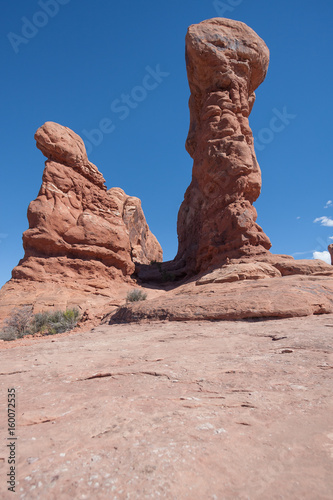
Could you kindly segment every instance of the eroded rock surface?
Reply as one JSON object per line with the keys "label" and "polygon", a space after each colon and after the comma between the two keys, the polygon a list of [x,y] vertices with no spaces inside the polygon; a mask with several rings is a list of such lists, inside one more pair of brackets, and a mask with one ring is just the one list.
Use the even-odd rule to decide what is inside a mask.
{"label": "eroded rock surface", "polygon": [[263,279],[269,277],[281,277],[281,273],[274,267],[267,263],[257,262],[241,263],[227,265],[216,269],[206,274],[196,281],[196,285],[201,285],[213,283],[221,283],[238,281],[251,279],[254,280]]}
{"label": "eroded rock surface", "polygon": [[[23,233],[24,258],[12,271],[12,280],[1,290],[2,304],[22,305],[26,299],[23,295],[24,289],[29,289],[32,303],[38,302],[36,295],[45,295],[46,283],[56,284],[65,289],[62,294],[70,299],[74,291],[98,293],[102,290],[107,296],[112,295],[110,288],[114,280],[129,284],[137,263],[148,264],[153,260],[162,261],[162,250],[156,239],[149,229],[138,198],[127,196],[121,188],[113,188],[107,191],[104,178],[95,165],[89,162],[82,139],[70,129],[52,122],[47,122],[37,130],[35,137],[37,146],[48,159],[45,165],[41,187],[37,198],[30,203],[28,210],[29,229]],[[36,282],[45,284],[36,287]]]}
{"label": "eroded rock surface", "polygon": [[256,223],[257,214],[253,204],[260,194],[261,174],[254,150],[252,133],[249,124],[248,118],[255,100],[255,90],[265,78],[269,62],[269,51],[263,40],[249,27],[240,22],[219,18],[215,18],[189,27],[186,39],[186,51],[187,71],[191,95],[189,102],[190,114],[190,128],[186,144],[187,150],[194,160],[192,178],[178,215],[178,230],[179,248],[176,260],[184,260],[187,270],[198,273],[221,264],[228,258],[238,258],[245,255],[255,257],[267,253],[271,245],[268,238]]}
{"label": "eroded rock surface", "polygon": [[[278,499],[327,500],[332,497],[333,479],[331,467],[333,455],[332,340],[333,316],[314,316],[275,321],[235,322],[164,322],[127,325],[101,326],[90,332],[3,343],[9,350],[1,352],[1,392],[6,395],[9,387],[17,387],[18,422],[17,473],[17,498],[58,500],[87,499],[136,499],[193,500]],[[10,499],[5,480],[8,467],[4,444],[1,465],[0,497]]]}
{"label": "eroded rock surface", "polygon": [[151,299],[133,304],[127,304],[110,314],[109,319],[110,323],[135,322],[143,320],[193,321],[208,320],[234,320],[254,318],[284,318],[333,313],[333,281],[332,276],[291,276],[279,277],[277,269],[275,274],[273,267],[266,265],[260,268],[246,269],[235,266],[225,266],[229,268],[212,272],[203,277],[169,291],[166,296]]}

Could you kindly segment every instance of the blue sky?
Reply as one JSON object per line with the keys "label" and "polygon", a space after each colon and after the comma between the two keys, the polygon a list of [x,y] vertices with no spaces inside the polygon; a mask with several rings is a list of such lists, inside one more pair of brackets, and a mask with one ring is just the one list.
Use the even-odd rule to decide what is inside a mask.
{"label": "blue sky", "polygon": [[[262,194],[256,203],[259,223],[271,239],[273,252],[293,255],[297,258],[313,258],[313,252],[325,252],[333,236],[333,204],[332,179],[332,102],[333,3],[328,1],[292,0],[227,0],[218,2],[199,0],[138,1],[84,0],[18,0],[3,3],[0,24],[0,41],[3,76],[1,80],[1,136],[0,253],[1,257],[0,286],[10,278],[12,269],[23,256],[22,233],[28,227],[26,213],[29,202],[38,195],[45,159],[35,146],[34,133],[45,121],[51,120],[71,128],[85,139],[91,160],[103,174],[108,188],[121,186],[127,194],[140,197],[149,226],[163,246],[165,260],[173,259],[177,250],[176,222],[179,206],[191,178],[192,161],[184,147],[189,125],[188,100],[189,94],[184,57],[184,38],[189,25],[214,17],[228,17],[245,22],[265,40],[272,54],[267,79],[257,91],[257,101],[249,120],[256,139],[256,150],[263,177]],[[278,133],[271,128],[272,120],[279,112],[284,118]],[[144,82],[148,83],[146,93],[138,89]]]}

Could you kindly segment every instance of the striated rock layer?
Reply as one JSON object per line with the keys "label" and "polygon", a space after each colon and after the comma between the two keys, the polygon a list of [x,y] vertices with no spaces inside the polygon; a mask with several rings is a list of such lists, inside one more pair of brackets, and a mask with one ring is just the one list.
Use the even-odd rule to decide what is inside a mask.
{"label": "striated rock layer", "polygon": [[176,261],[184,260],[188,272],[198,273],[222,264],[228,258],[252,257],[266,254],[271,246],[269,239],[256,222],[257,214],[253,204],[260,194],[261,184],[261,174],[254,150],[253,138],[248,119],[255,100],[255,90],[265,78],[269,62],[269,51],[263,40],[250,28],[243,23],[221,18],[214,18],[189,27],[186,39],[186,52],[187,72],[191,94],[189,102],[190,114],[190,128],[185,147],[194,160],[191,184],[187,190],[178,215],[178,231],[179,247]]}
{"label": "striated rock layer", "polygon": [[[104,178],[95,165],[88,160],[84,144],[80,137],[68,128],[52,122],[47,122],[37,130],[35,137],[37,146],[47,158],[41,187],[37,198],[30,203],[28,210],[29,229],[23,233],[24,257],[12,273],[12,281],[1,291],[2,304],[16,304],[16,295],[22,295],[18,302],[25,303],[28,297],[22,298],[23,291],[28,289],[33,303],[37,300],[35,295],[45,295],[48,283],[58,284],[65,289],[61,295],[68,294],[68,290],[83,290],[92,293],[104,288],[110,296],[110,286],[114,280],[125,283],[131,283],[131,276],[135,270],[135,263],[148,264],[153,260],[162,261],[162,250],[154,235],[150,232],[138,198],[127,196],[121,188],[113,188],[107,191]],[[37,282],[44,285],[35,287]]]}
{"label": "striated rock layer", "polygon": [[267,276],[266,269],[255,268],[254,264],[248,264],[252,269],[240,269],[235,266],[227,272],[215,272],[197,281],[183,285],[163,296],[132,304],[126,304],[110,314],[109,319],[110,324],[138,322],[144,320],[195,321],[208,320],[212,321],[225,320],[242,320],[256,318],[283,318],[327,314],[333,313],[333,274],[324,276],[320,274],[278,277],[278,275]]}

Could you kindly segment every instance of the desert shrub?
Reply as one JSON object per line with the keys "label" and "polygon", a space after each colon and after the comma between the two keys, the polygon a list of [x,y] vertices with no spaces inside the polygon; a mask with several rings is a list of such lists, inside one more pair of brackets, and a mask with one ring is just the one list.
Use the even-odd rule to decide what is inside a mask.
{"label": "desert shrub", "polygon": [[79,320],[80,314],[78,308],[72,308],[65,311],[46,311],[36,314],[33,319],[32,324],[32,329],[35,333],[38,332],[45,334],[51,334],[62,333],[70,330],[74,328]]}
{"label": "desert shrub", "polygon": [[79,309],[75,308],[69,309],[65,311],[45,311],[33,315],[31,307],[24,307],[19,309],[15,309],[10,317],[5,321],[4,326],[0,334],[0,339],[8,341],[17,339],[27,335],[36,333],[51,334],[61,333],[73,329],[76,325],[80,317]]}
{"label": "desert shrub", "polygon": [[128,292],[126,300],[128,301],[126,302],[133,302],[146,300],[147,296],[147,294],[141,290],[135,289],[129,292]]}
{"label": "desert shrub", "polygon": [[25,306],[21,308],[15,308],[12,312],[11,316],[5,320],[2,330],[0,333],[0,339],[5,340],[14,340],[22,337],[26,335],[31,333],[30,327],[33,319],[33,315],[31,306]]}
{"label": "desert shrub", "polygon": [[34,333],[39,332],[44,334],[47,329],[48,321],[50,316],[50,312],[42,312],[34,315],[33,321],[32,324],[32,329]]}
{"label": "desert shrub", "polygon": [[0,332],[0,340],[7,341],[11,341],[16,340],[17,337],[14,331],[10,331],[6,329],[4,326]]}
{"label": "desert shrub", "polygon": [[67,309],[63,314],[64,317],[69,327],[70,326],[72,329],[75,326],[80,318],[80,313],[77,307],[72,309]]}

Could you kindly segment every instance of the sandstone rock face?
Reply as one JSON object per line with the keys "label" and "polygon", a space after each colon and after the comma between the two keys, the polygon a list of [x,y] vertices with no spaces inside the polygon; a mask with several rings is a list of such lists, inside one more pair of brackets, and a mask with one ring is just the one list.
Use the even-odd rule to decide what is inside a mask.
{"label": "sandstone rock face", "polygon": [[[141,206],[140,200],[128,196],[120,189],[114,188],[107,191],[104,178],[95,166],[88,161],[82,139],[69,129],[55,123],[47,122],[35,134],[37,146],[48,158],[43,176],[43,182],[37,199],[31,202],[28,209],[29,228],[23,235],[23,243],[25,251],[25,260],[31,257],[53,257],[57,256],[99,261],[108,267],[112,266],[121,271],[124,276],[131,275],[135,268],[134,262],[148,263],[154,259],[162,259],[161,248],[149,230]],[[22,277],[21,265],[13,271],[13,277]]]}
{"label": "sandstone rock face", "polygon": [[256,211],[252,204],[259,197],[261,185],[261,173],[254,151],[253,138],[248,119],[255,100],[255,90],[264,80],[269,62],[269,50],[263,41],[252,29],[240,22],[219,18],[215,18],[189,27],[186,39],[186,52],[187,70],[191,95],[189,102],[190,114],[190,128],[186,144],[187,150],[194,160],[191,184],[188,188],[178,214],[178,231],[179,247],[176,261],[183,260],[189,272],[198,273],[220,265],[228,258],[239,258],[243,256],[258,256],[266,254],[271,246],[269,239],[256,223]]}
{"label": "sandstone rock face", "polygon": [[[4,443],[1,466],[0,498],[35,500],[107,499],[217,500],[328,500],[332,498],[333,484],[332,466],[333,442],[332,316],[282,319],[278,321],[200,322],[162,322],[147,324],[100,326],[91,331],[78,334],[64,334],[35,339],[27,338],[12,342],[0,342],[2,391],[7,393],[7,388],[17,387],[18,419],[18,436],[16,480],[17,495],[7,491],[8,454]],[[3,439],[7,432],[3,427]]]}
{"label": "sandstone rock face", "polygon": [[35,135],[36,145],[47,159],[70,167],[91,181],[95,185],[106,191],[105,180],[95,165],[88,160],[84,143],[80,137],[70,129],[53,122],[46,122],[43,126],[38,129]]}
{"label": "sandstone rock face", "polygon": [[249,263],[243,263],[227,265],[212,271],[208,273],[196,281],[196,285],[203,285],[213,283],[224,283],[251,279],[252,280],[256,280],[271,277],[282,277],[281,273],[274,267],[268,263],[258,262],[251,262]]}
{"label": "sandstone rock face", "polygon": [[333,479],[331,464],[333,449],[332,329],[327,327],[333,323],[333,316],[282,319],[278,321],[200,322],[162,322],[147,324],[100,326],[90,332],[0,343],[1,355],[1,380],[3,392],[10,387],[18,387],[19,422],[18,439],[17,495],[9,495],[5,478],[8,470],[7,453],[3,455],[0,497],[4,499],[21,498],[32,500],[112,499],[225,500],[246,499],[325,500],[332,499]]}
{"label": "sandstone rock face", "polygon": [[[12,272],[12,278],[18,282],[18,288],[22,293],[25,281],[61,283],[65,287],[85,289],[91,291],[110,287],[110,283],[116,279],[125,282],[131,282],[130,276],[134,273],[136,263],[148,264],[153,260],[162,260],[162,251],[160,245],[150,231],[145,219],[139,199],[126,195],[122,189],[114,188],[107,191],[104,178],[95,165],[89,162],[82,139],[68,128],[48,121],[35,134],[37,146],[47,158],[41,187],[37,198],[30,203],[28,210],[29,229],[23,233],[24,258]],[[4,302],[10,301],[18,291],[13,291],[13,282],[5,288]]]}
{"label": "sandstone rock face", "polygon": [[128,231],[131,249],[131,259],[136,264],[149,264],[153,261],[161,262],[163,258],[163,252],[155,236],[150,231],[141,206],[141,202],[139,198],[127,196],[121,188],[113,188],[108,191],[109,195],[120,202],[123,221]]}
{"label": "sandstone rock face", "polygon": [[307,259],[293,260],[290,256],[287,260],[278,258],[275,261],[274,257],[278,257],[280,256],[272,256],[273,258],[270,259],[275,267],[281,272],[282,276],[297,275],[306,275],[325,276],[329,276],[333,277],[333,271],[332,266],[320,260],[305,260]]}
{"label": "sandstone rock face", "polygon": [[238,269],[236,266],[223,274],[223,269],[209,274],[195,282],[190,282],[168,292],[167,295],[132,304],[127,304],[109,315],[110,324],[136,322],[144,320],[195,321],[208,320],[212,321],[229,320],[241,320],[255,318],[283,318],[325,314],[333,314],[333,281],[332,276],[275,276],[272,267],[270,277],[265,276],[267,269],[253,269],[251,278],[250,269]]}

